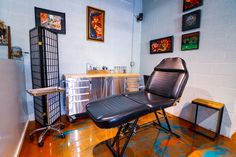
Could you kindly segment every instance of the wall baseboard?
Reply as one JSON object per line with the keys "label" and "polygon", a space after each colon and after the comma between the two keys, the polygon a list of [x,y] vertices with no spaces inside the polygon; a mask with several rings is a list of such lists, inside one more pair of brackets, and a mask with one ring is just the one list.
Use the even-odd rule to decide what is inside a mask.
{"label": "wall baseboard", "polygon": [[20,153],[23,143],[25,137],[26,131],[28,127],[29,122],[29,118],[26,122],[23,132],[22,132],[20,140],[16,149],[14,157],[18,157]]}

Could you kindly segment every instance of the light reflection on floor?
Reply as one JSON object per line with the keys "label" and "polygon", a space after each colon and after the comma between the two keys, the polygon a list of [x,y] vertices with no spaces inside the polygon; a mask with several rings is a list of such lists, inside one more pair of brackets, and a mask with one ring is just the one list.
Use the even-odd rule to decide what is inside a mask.
{"label": "light reflection on floor", "polygon": [[[145,129],[133,136],[129,144],[125,153],[125,157],[151,156],[160,157],[158,156],[167,157],[183,157],[188,156],[193,157],[230,156],[236,156],[236,143],[228,138],[221,136],[215,141],[210,140],[200,135],[195,134],[188,129],[190,123],[172,116],[170,118],[173,130],[181,136],[179,139],[162,131],[152,126],[147,129]],[[91,156],[102,157],[108,157],[113,155],[106,146],[104,141],[115,136],[116,129],[110,129],[106,130],[98,128],[90,119],[86,118],[84,119],[79,119],[74,123],[72,124],[64,120],[66,127],[63,131],[66,136],[65,139],[61,139],[57,134],[53,132],[47,135],[44,141],[44,146],[41,148],[37,146],[37,137],[32,141],[26,136],[21,150],[20,157],[61,157],[68,157],[72,156],[79,157],[87,157]],[[139,124],[154,120],[154,115],[147,115],[140,119]],[[27,134],[35,128],[35,123],[30,123]],[[120,143],[122,144],[123,140]]]}

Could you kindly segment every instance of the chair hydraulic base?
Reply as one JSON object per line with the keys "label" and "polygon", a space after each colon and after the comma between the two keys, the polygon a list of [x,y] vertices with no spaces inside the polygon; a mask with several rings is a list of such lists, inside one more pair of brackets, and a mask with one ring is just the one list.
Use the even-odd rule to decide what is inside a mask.
{"label": "chair hydraulic base", "polygon": [[[149,124],[153,124],[156,126],[158,125],[160,128],[173,135],[177,137],[178,138],[180,138],[180,136],[172,131],[171,127],[169,123],[168,118],[166,114],[164,109],[162,109],[163,114],[168,128],[166,128],[162,126],[159,118],[156,112],[154,112],[156,119],[157,122],[153,121],[153,122],[147,124],[147,123],[143,125],[139,125],[137,124],[138,120],[137,118],[133,123],[127,123],[120,126],[115,137],[113,138],[113,142],[111,139],[106,141],[106,144],[115,157],[122,157],[130,140],[132,136],[133,135],[139,132],[139,131],[136,130],[142,128],[149,126],[151,125]],[[124,139],[122,138],[126,138],[126,139],[121,149],[120,151],[119,143],[121,139]],[[116,149],[114,148],[116,147]],[[116,143],[116,146],[115,145]]]}
{"label": "chair hydraulic base", "polygon": [[[120,126],[115,137],[114,137],[113,141],[109,140],[106,141],[106,144],[115,157],[122,157],[130,140],[132,136],[132,135],[136,133],[136,129],[138,120],[137,118],[133,123],[127,123],[125,124]],[[120,151],[119,143],[122,138],[123,135],[125,139],[126,137],[126,139],[121,150]],[[115,146],[116,143],[117,149],[114,148]]]}
{"label": "chair hydraulic base", "polygon": [[40,131],[43,131],[39,137],[38,140],[38,146],[41,147],[44,145],[43,139],[46,133],[51,130],[56,131],[59,133],[61,138],[65,138],[65,136],[57,126],[60,126],[61,130],[62,129],[65,127],[63,123],[61,122],[59,122],[59,123],[51,125],[49,125],[45,127],[39,128],[32,131],[29,135],[30,139],[33,139],[33,134]]}
{"label": "chair hydraulic base", "polygon": [[171,127],[169,123],[169,121],[164,109],[162,109],[162,110],[164,117],[165,120],[168,128],[163,127],[158,116],[156,112],[154,112],[156,119],[158,123],[154,122],[152,123],[155,125],[157,125],[167,132],[168,132],[173,135],[177,137],[178,138],[180,138],[180,136],[172,131]]}

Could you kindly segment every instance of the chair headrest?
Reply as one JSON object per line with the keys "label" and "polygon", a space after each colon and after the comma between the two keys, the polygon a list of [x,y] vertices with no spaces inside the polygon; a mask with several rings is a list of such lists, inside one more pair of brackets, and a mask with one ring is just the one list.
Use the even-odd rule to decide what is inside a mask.
{"label": "chair headrest", "polygon": [[162,71],[177,72],[187,72],[186,64],[184,60],[181,58],[177,57],[175,58],[166,58],[161,61],[154,69],[156,71]]}

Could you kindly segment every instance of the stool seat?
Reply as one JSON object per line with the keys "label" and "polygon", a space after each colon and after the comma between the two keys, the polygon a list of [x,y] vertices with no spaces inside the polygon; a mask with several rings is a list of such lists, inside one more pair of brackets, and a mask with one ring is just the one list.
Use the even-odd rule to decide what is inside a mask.
{"label": "stool seat", "polygon": [[210,100],[199,98],[197,98],[193,100],[192,103],[197,104],[202,106],[206,106],[207,107],[216,109],[220,110],[221,109],[225,106],[224,105],[223,103],[215,102]]}

